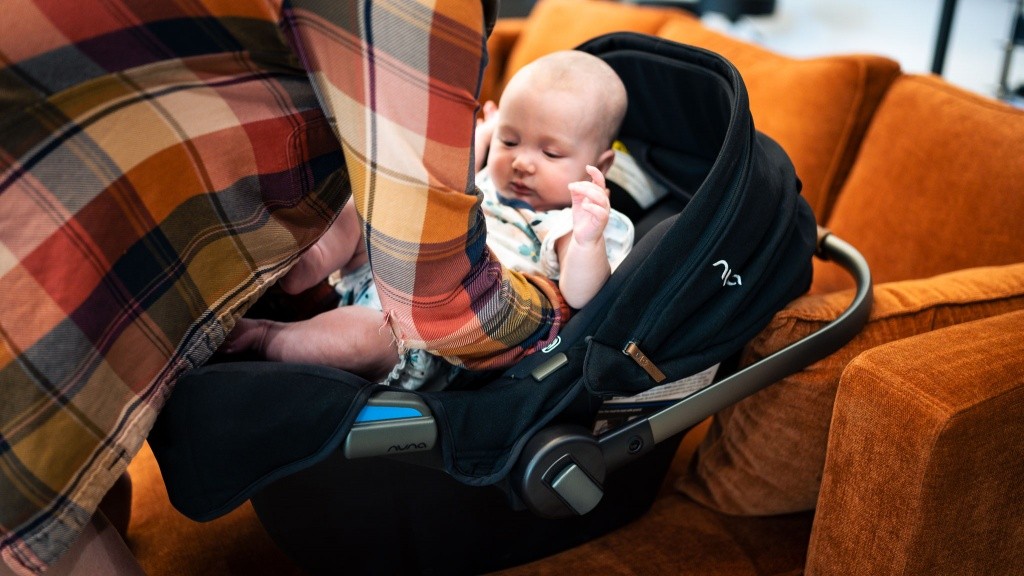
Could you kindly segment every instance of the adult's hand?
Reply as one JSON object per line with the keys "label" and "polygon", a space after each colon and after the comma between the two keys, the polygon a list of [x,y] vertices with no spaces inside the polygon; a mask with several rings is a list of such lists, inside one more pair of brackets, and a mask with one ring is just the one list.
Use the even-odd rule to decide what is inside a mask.
{"label": "adult's hand", "polygon": [[367,254],[361,231],[361,222],[351,198],[329,228],[300,258],[290,271],[278,281],[280,286],[287,294],[297,295],[322,281],[336,270],[349,271],[359,267],[367,261]]}
{"label": "adult's hand", "polygon": [[221,350],[229,355],[252,350],[268,360],[324,365],[346,370],[372,380],[382,380],[398,361],[397,346],[389,328],[385,325],[383,313],[370,307],[358,306],[346,306],[321,313],[307,320],[295,322],[279,322],[262,319],[240,318]]}

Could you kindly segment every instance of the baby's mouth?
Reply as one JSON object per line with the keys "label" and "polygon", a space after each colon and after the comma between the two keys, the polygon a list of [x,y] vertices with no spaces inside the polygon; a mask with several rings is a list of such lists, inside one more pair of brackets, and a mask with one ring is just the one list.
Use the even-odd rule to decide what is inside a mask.
{"label": "baby's mouth", "polygon": [[520,182],[516,181],[512,181],[509,185],[509,190],[514,196],[521,197],[527,197],[532,195],[532,189]]}

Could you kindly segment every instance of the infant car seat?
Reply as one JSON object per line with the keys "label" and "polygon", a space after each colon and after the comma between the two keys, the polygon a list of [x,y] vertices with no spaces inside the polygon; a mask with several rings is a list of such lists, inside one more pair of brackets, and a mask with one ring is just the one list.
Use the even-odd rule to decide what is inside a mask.
{"label": "infant car seat", "polygon": [[[730,62],[705,50],[633,33],[616,33],[593,40],[578,48],[600,56],[624,79],[631,102],[619,137],[646,174],[668,193],[659,203],[633,215],[644,235],[592,303],[568,321],[556,342],[501,373],[463,373],[446,389],[432,393],[392,390],[326,367],[262,362],[217,363],[192,371],[178,382],[150,437],[174,506],[196,520],[212,519],[250,498],[270,536],[300,564],[314,573],[479,573],[525,562],[575,545],[622,525],[648,509],[685,431],[714,412],[833,352],[860,330],[871,306],[870,273],[856,250],[816,226],[789,159],[777,144],[754,128],[742,79]],[[814,251],[837,260],[854,275],[859,288],[847,312],[823,330],[754,365],[733,372],[731,359],[781,308],[808,289]],[[595,433],[594,421],[609,398],[635,395],[707,370],[719,365],[714,382],[678,400],[634,403],[634,418]],[[612,198],[618,208],[629,200]]]}

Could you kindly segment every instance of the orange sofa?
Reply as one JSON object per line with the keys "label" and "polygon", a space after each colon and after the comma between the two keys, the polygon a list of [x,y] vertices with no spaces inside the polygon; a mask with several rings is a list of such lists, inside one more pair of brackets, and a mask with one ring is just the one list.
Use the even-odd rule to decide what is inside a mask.
{"label": "orange sofa", "polygon": [[[875,307],[863,332],[837,353],[715,415],[688,436],[651,511],[631,525],[582,546],[501,574],[1005,574],[1024,569],[1024,316],[1024,112],[958,88],[934,76],[903,73],[895,61],[865,54],[795,60],[710,30],[684,11],[593,0],[541,0],[528,18],[500,20],[491,38],[482,99],[497,98],[506,79],[525,63],[545,53],[571,47],[602,33],[629,29],[707,48],[730,58],[744,77],[756,127],[776,139],[790,154],[819,222],[859,249],[870,263],[875,282]],[[298,574],[260,529],[248,505],[207,525],[194,524],[170,509],[151,455],[145,449],[130,466],[135,487],[128,542],[149,574]],[[779,313],[743,353],[749,363],[821,327],[844,308],[853,294],[843,273],[829,263],[817,263],[812,291]]]}

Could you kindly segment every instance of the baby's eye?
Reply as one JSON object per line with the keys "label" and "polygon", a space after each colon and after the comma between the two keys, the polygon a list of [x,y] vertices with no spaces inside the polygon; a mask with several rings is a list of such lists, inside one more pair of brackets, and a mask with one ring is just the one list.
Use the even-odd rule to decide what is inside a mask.
{"label": "baby's eye", "polygon": [[513,140],[507,139],[499,139],[499,140],[503,146],[511,148],[511,147],[515,147],[518,143],[518,142]]}
{"label": "baby's eye", "polygon": [[545,149],[544,154],[545,156],[552,159],[556,159],[564,157],[564,155],[556,151],[546,150]]}

